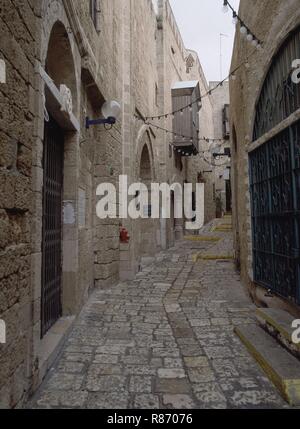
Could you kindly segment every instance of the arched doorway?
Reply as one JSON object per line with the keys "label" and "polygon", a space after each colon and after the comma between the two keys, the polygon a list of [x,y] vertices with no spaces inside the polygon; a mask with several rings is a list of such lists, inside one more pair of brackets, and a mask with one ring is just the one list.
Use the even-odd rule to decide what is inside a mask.
{"label": "arched doorway", "polygon": [[[64,231],[63,212],[63,200],[65,180],[65,150],[66,146],[65,121],[61,108],[53,103],[53,95],[50,88],[45,85],[45,106],[46,110],[44,126],[43,153],[42,163],[43,173],[42,212],[42,240],[41,247],[42,251],[41,284],[41,336],[42,338],[63,314],[63,235]],[[45,71],[54,84],[57,90],[61,92],[61,85],[65,85],[63,89],[73,95],[68,100],[70,111],[73,111],[73,102],[76,107],[77,96],[75,71],[73,57],[68,33],[65,26],[58,20],[53,26],[50,36],[45,64]],[[68,139],[72,138],[69,132]]]}
{"label": "arched doorway", "polygon": [[144,218],[140,220],[140,229],[139,248],[139,252],[140,256],[154,255],[156,250],[156,243],[155,224],[156,220],[151,219],[152,214],[151,197],[151,184],[153,180],[152,167],[151,157],[150,153],[150,149],[147,143],[145,143],[142,150],[140,162],[140,167],[139,176],[141,183],[147,187],[148,191],[148,204],[142,208]]}
{"label": "arched doorway", "polygon": [[300,57],[300,28],[296,28],[287,38],[273,58],[265,79],[256,107],[253,140],[256,141],[277,127],[269,138],[250,153],[250,184],[252,209],[253,253],[254,281],[259,284],[269,289],[274,293],[300,305],[300,145],[300,121],[295,119],[293,113],[300,108],[300,85],[293,82],[292,75],[293,71],[291,67],[294,59]]}

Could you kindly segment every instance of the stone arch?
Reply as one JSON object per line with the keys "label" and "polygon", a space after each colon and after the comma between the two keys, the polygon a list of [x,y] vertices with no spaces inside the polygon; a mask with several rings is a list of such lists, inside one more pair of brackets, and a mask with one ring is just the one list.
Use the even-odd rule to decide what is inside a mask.
{"label": "stone arch", "polygon": [[151,181],[152,177],[152,168],[149,150],[149,149],[146,143],[143,147],[141,155],[140,164],[140,171],[139,176],[145,183]]}
{"label": "stone arch", "polygon": [[73,102],[73,106],[77,106],[77,83],[74,59],[68,32],[62,21],[57,20],[53,26],[50,34],[46,58],[45,61],[45,70],[59,90],[61,84],[66,85],[71,91]]}
{"label": "stone arch", "polygon": [[[47,70],[47,62],[50,52],[49,50],[54,40],[58,43],[58,48],[56,59],[57,66],[66,61],[68,65],[64,65],[61,72],[56,71],[54,82],[58,88],[60,83],[67,85],[72,90],[73,106],[73,112],[76,116],[79,114],[80,92],[81,58],[80,52],[76,42],[75,35],[71,27],[63,2],[56,0],[42,0],[42,10],[43,22],[42,35],[40,47],[38,54],[41,60],[41,66]],[[66,82],[61,82],[63,78]],[[64,57],[63,52],[67,55]],[[54,58],[55,61],[55,53]]]}
{"label": "stone arch", "polygon": [[[300,33],[300,27],[299,25],[300,11],[298,15],[294,15],[292,19],[287,22],[276,22],[276,25],[269,31],[275,37],[270,37],[273,43],[269,46],[265,46],[265,50],[269,51],[268,59],[261,68],[260,73],[263,77],[260,81],[259,85],[257,85],[257,91],[253,106],[249,129],[252,141],[257,140],[255,131],[258,105],[265,89],[266,82],[279,56],[285,49],[286,45],[292,38],[295,34]],[[293,59],[298,58],[300,55],[294,55]],[[298,45],[298,50],[300,54],[300,49]],[[259,71],[257,71],[258,75]]]}
{"label": "stone arch", "polygon": [[135,225],[136,235],[136,259],[140,261],[143,257],[152,256],[156,253],[157,247],[157,230],[159,230],[159,226],[157,226],[158,220],[150,218],[152,214],[151,203],[151,183],[155,181],[155,176],[154,159],[152,143],[148,126],[143,126],[138,136],[136,150],[136,159],[135,176],[137,181],[143,183],[148,189],[148,207],[143,207],[142,210],[143,214],[149,216],[149,218],[141,219],[137,220]]}
{"label": "stone arch", "polygon": [[137,140],[135,154],[136,152],[136,157],[135,176],[139,181],[140,177],[141,169],[141,164],[143,160],[143,156],[149,158],[150,167],[151,176],[151,180],[154,181],[156,177],[155,166],[153,147],[152,140],[150,134],[149,127],[145,125],[140,129]]}

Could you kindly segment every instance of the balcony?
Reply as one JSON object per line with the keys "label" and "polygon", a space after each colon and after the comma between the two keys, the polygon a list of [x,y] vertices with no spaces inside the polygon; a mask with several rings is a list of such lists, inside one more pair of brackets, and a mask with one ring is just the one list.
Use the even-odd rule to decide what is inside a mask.
{"label": "balcony", "polygon": [[[178,153],[184,156],[198,155],[199,151],[199,112],[201,108],[201,102],[199,82],[197,81],[184,81],[182,82],[177,82],[172,88],[172,110],[178,112],[174,114],[173,125],[173,132],[174,132],[172,144]],[[187,109],[186,106],[190,106]]]}

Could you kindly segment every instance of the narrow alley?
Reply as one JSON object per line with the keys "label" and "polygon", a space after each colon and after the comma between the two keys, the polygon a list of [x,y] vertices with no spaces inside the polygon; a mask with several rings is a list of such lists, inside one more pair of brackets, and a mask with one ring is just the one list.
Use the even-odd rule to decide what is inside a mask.
{"label": "narrow alley", "polygon": [[158,254],[154,264],[144,267],[134,280],[121,283],[105,290],[95,290],[82,312],[57,361],[28,407],[33,408],[95,408],[99,409],[156,408],[174,409],[219,408],[283,408],[287,405],[234,333],[234,326],[253,323],[254,309],[234,269],[230,217],[210,223],[198,236],[187,237],[170,250]]}

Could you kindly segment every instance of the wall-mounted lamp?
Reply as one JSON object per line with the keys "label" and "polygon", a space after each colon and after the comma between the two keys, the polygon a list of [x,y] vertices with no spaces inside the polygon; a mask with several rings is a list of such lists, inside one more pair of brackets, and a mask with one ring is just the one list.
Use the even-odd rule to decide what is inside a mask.
{"label": "wall-mounted lamp", "polygon": [[105,119],[98,119],[92,120],[88,117],[86,117],[86,129],[89,129],[91,125],[105,125],[107,124],[113,126],[116,122],[121,113],[121,108],[120,104],[116,101],[108,101],[103,104],[102,109],[102,114],[104,118]]}

